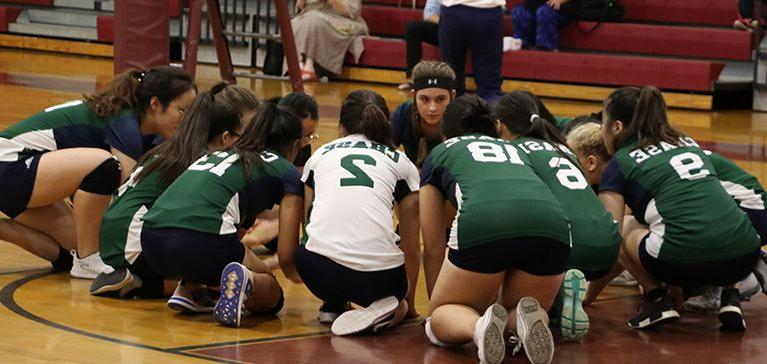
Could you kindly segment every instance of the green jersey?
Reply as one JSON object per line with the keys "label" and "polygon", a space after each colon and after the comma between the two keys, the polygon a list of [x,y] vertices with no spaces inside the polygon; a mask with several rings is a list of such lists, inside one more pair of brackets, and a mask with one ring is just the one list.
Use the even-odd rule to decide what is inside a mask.
{"label": "green jersey", "polygon": [[[576,156],[565,146],[560,146],[559,150],[547,142],[532,138],[520,138],[511,143],[529,157],[531,165],[539,177],[550,189],[561,205],[570,222],[572,237],[572,247],[568,267],[583,270],[610,270],[615,263],[622,239],[617,228],[617,224],[589,185],[578,164]],[[562,152],[567,153],[570,157],[564,156]]]}
{"label": "green jersey", "polygon": [[157,135],[141,135],[138,117],[131,111],[124,111],[118,114],[103,118],[95,115],[83,101],[73,101],[67,103],[51,107],[20,122],[0,132],[0,162],[8,162],[20,160],[31,153],[39,153],[77,147],[99,148],[109,151],[113,148],[137,161],[145,152],[161,141]]}
{"label": "green jersey", "polygon": [[463,249],[503,239],[519,237],[542,237],[554,239],[569,245],[570,235],[567,218],[560,204],[530,166],[530,159],[510,143],[500,139],[477,135],[468,135],[450,139],[434,148],[425,161],[421,173],[421,185],[432,184],[458,209],[447,245],[453,249]]}
{"label": "green jersey", "polygon": [[113,202],[105,212],[100,228],[100,256],[104,262],[115,268],[122,268],[134,263],[142,251],[140,241],[141,231],[144,223],[141,219],[152,206],[154,202],[163,192],[166,188],[159,181],[160,171],[156,170],[140,180],[137,177],[149,161],[141,166],[137,167],[128,180],[118,190]]}
{"label": "green jersey", "polygon": [[600,184],[600,191],[613,191],[621,194],[639,222],[649,225],[650,233],[646,239],[645,248],[649,254],[659,260],[681,263],[702,263],[738,257],[752,252],[759,248],[759,238],[745,215],[721,186],[711,161],[692,139],[685,137],[676,145],[662,142],[642,148],[635,142],[617,151],[605,169]]}
{"label": "green jersey", "polygon": [[205,155],[193,164],[166,189],[143,218],[146,226],[153,228],[177,228],[188,229],[206,233],[224,235],[236,233],[237,227],[245,217],[255,215],[280,203],[286,193],[303,196],[303,185],[297,170],[289,161],[277,154],[267,151],[261,153],[261,163],[252,167],[250,171],[250,179],[246,178],[245,168],[238,156],[233,150],[226,150]]}

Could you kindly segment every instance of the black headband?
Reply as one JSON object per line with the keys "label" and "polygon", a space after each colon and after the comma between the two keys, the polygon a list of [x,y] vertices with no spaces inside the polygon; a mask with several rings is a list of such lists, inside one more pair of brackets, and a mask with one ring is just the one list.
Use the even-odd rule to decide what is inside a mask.
{"label": "black headband", "polygon": [[417,91],[422,89],[429,88],[440,88],[445,89],[449,91],[453,89],[453,79],[446,77],[421,77],[413,80],[413,89]]}

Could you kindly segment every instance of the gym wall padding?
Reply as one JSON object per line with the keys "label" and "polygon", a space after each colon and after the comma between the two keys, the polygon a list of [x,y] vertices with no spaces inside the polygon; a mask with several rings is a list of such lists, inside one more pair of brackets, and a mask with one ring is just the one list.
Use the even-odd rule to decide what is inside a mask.
{"label": "gym wall padding", "polygon": [[167,2],[152,0],[121,0],[115,2],[114,47],[114,73],[119,74],[131,68],[146,69],[169,64],[169,12]]}

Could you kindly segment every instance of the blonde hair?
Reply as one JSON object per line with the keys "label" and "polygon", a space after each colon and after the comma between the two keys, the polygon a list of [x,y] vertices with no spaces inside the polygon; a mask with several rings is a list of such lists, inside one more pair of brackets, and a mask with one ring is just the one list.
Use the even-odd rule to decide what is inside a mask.
{"label": "blonde hair", "polygon": [[581,125],[572,130],[567,136],[567,144],[577,153],[581,153],[587,155],[594,155],[604,160],[609,160],[610,158],[601,135],[601,126],[595,123],[588,122]]}
{"label": "blonde hair", "polygon": [[412,73],[412,77],[414,80],[420,78],[429,77],[442,78],[440,77],[449,78],[455,80],[456,76],[454,71],[452,69],[447,63],[439,61],[421,61],[414,67]]}

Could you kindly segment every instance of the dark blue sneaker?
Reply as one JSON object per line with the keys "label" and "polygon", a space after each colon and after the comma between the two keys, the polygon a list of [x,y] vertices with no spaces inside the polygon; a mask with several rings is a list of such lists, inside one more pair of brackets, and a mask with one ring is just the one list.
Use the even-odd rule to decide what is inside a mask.
{"label": "dark blue sneaker", "polygon": [[244,309],[244,301],[249,297],[253,290],[253,286],[251,278],[251,273],[246,267],[241,264],[232,262],[228,264],[224,269],[221,276],[220,297],[214,309],[214,319],[225,326],[234,327],[240,327],[242,314]]}

